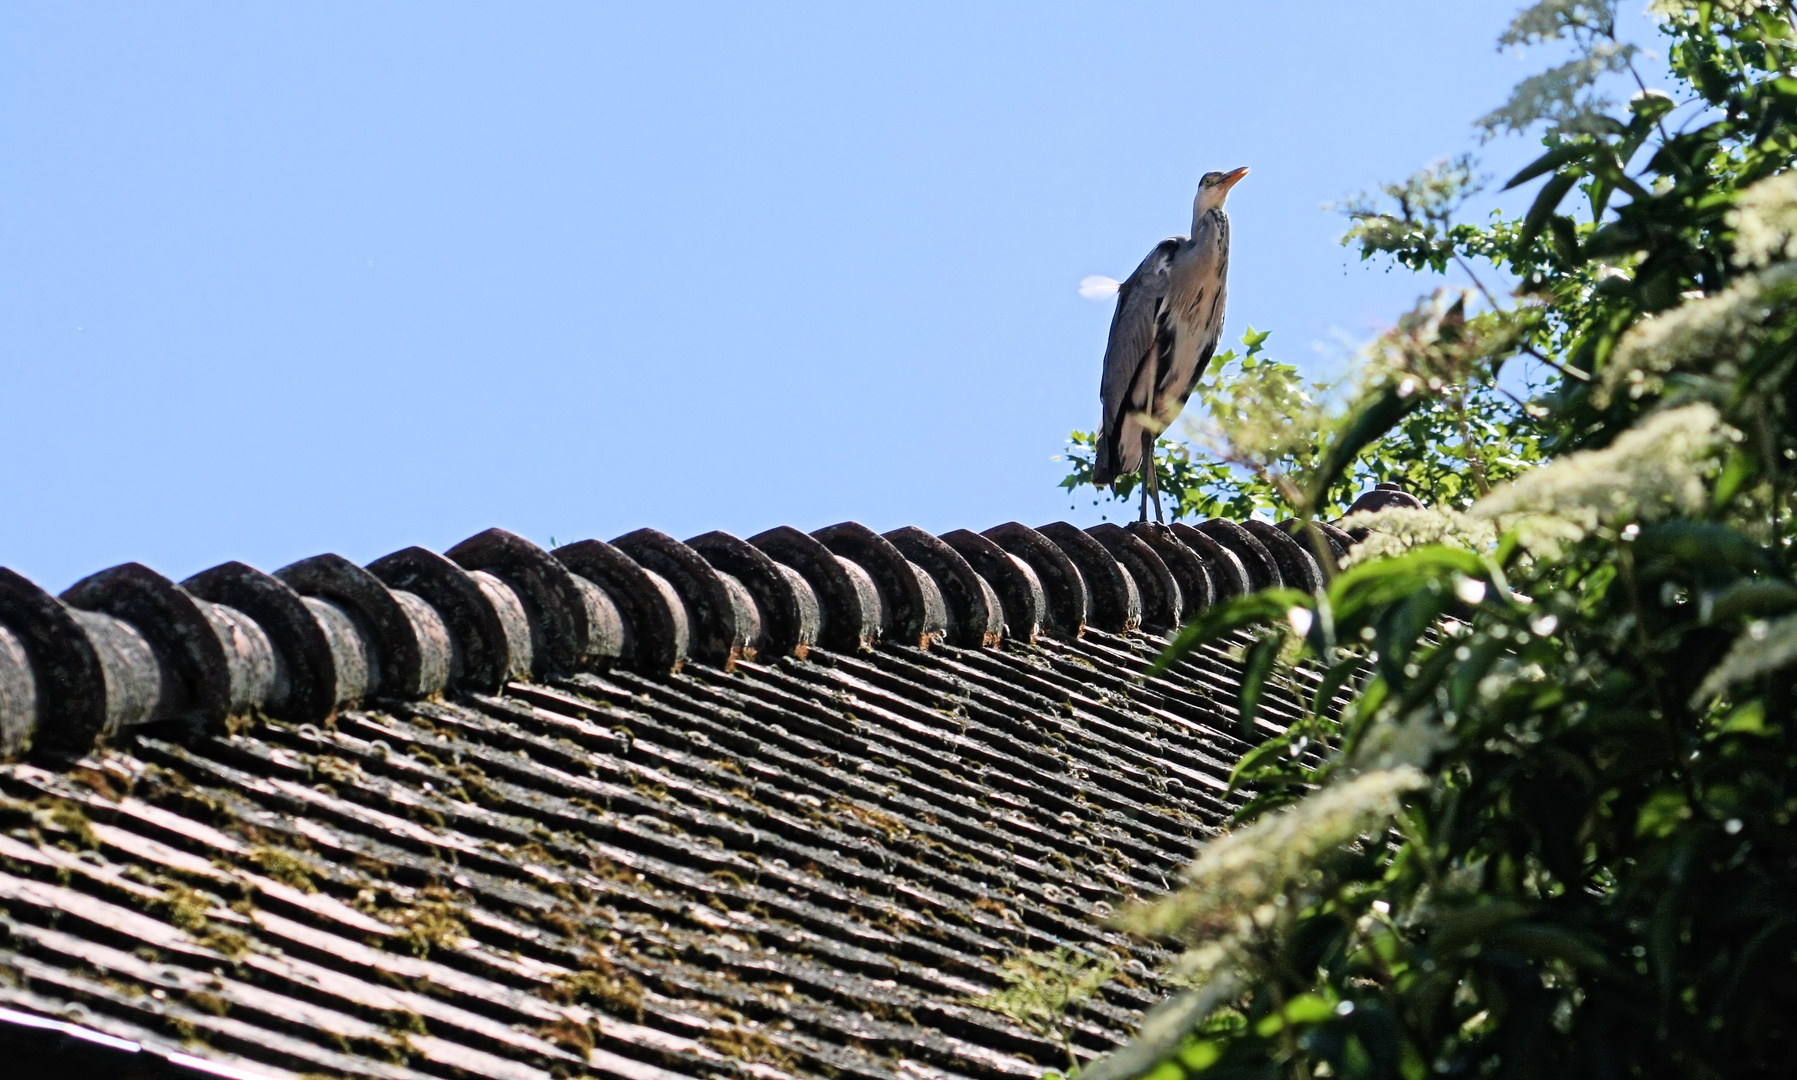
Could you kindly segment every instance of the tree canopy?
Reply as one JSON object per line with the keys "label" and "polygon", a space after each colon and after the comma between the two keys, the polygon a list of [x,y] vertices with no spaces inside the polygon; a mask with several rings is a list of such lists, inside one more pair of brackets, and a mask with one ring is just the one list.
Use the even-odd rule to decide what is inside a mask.
{"label": "tree canopy", "polygon": [[[1617,37],[1614,0],[1541,0],[1517,15],[1502,45],[1562,44],[1573,58],[1527,80],[1479,125],[1486,134],[1539,133],[1544,153],[1506,185],[1535,192],[1526,214],[1463,220],[1475,167],[1457,160],[1348,204],[1351,244],[1414,270],[1462,269],[1472,288],[1428,297],[1370,349],[1352,395],[1333,408],[1252,337],[1201,393],[1211,424],[1196,446],[1159,463],[1187,513],[1287,510],[1301,518],[1332,516],[1367,479],[1399,479],[1430,506],[1353,522],[1374,531],[1318,593],[1267,591],[1209,610],[1177,636],[1170,654],[1244,630],[1286,664],[1311,664],[1325,673],[1310,716],[1247,755],[1236,780],[1257,794],[1235,829],[1203,848],[1178,891],[1122,917],[1130,928],[1186,942],[1175,977],[1189,987],[1148,1020],[1138,1042],[1088,1068],[1086,1080],[1134,1077],[1797,1076],[1797,745],[1791,667],[1797,660],[1792,501],[1797,471],[1797,117],[1797,14],[1789,1],[1656,2],[1651,8],[1675,85],[1658,93],[1635,75],[1640,46]],[[1635,87],[1622,101],[1604,95],[1618,79]]]}

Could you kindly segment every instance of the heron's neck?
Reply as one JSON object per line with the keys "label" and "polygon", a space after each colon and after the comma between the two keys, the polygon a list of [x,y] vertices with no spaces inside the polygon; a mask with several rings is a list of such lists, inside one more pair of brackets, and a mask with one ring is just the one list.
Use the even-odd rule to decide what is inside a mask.
{"label": "heron's neck", "polygon": [[1207,217],[1214,215],[1219,218],[1225,217],[1222,204],[1206,205],[1195,201],[1193,221],[1191,235],[1195,236],[1200,232]]}

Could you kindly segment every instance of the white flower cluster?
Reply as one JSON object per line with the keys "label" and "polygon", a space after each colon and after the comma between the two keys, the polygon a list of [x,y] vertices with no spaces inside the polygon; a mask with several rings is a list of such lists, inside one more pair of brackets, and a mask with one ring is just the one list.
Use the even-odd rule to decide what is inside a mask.
{"label": "white flower cluster", "polygon": [[1707,676],[1693,699],[1694,708],[1719,696],[1732,687],[1780,669],[1797,660],[1797,614],[1770,621],[1756,620],[1744,631],[1721,661]]}
{"label": "white flower cluster", "polygon": [[1516,15],[1497,43],[1502,47],[1530,45],[1562,38],[1567,32],[1576,29],[1599,29],[1615,22],[1616,0],[1540,0]]}
{"label": "white flower cluster", "polygon": [[[1783,6],[1781,0],[1710,0],[1713,13],[1738,21],[1742,20],[1761,10],[1775,10]],[[1663,18],[1676,17],[1698,9],[1698,0],[1650,0],[1647,9],[1650,15]]]}
{"label": "white flower cluster", "polygon": [[1211,949],[1197,951],[1185,968],[1212,966],[1218,958],[1210,953],[1229,949],[1229,941],[1269,925],[1293,886],[1302,884],[1314,870],[1317,859],[1360,837],[1380,833],[1400,808],[1400,795],[1426,786],[1425,774],[1412,766],[1367,772],[1326,787],[1291,807],[1220,836],[1206,844],[1184,874],[1183,887],[1168,897],[1130,913],[1122,922],[1129,930],[1156,936],[1178,936]]}
{"label": "white flower cluster", "polygon": [[1603,524],[1630,519],[1648,520],[1696,512],[1704,506],[1706,459],[1720,437],[1720,417],[1715,407],[1700,403],[1658,412],[1602,449],[1572,453],[1528,473],[1487,495],[1472,507],[1469,515],[1514,529],[1532,553],[1552,558],[1561,544],[1581,539]]}
{"label": "white flower cluster", "polygon": [[1592,44],[1586,54],[1518,82],[1506,104],[1476,120],[1474,125],[1484,130],[1488,139],[1502,133],[1522,133],[1539,121],[1546,121],[1555,129],[1564,133],[1587,133],[1604,130],[1606,119],[1601,113],[1614,103],[1593,89],[1602,76],[1626,69],[1637,48],[1632,45],[1603,41]]}
{"label": "white flower cluster", "polygon": [[1623,389],[1634,398],[1660,391],[1666,373],[1691,364],[1727,374],[1727,366],[1745,357],[1759,341],[1762,328],[1778,295],[1797,284],[1797,263],[1784,263],[1742,278],[1717,295],[1690,300],[1662,314],[1640,322],[1625,335],[1604,370],[1592,399],[1602,409]]}
{"label": "white flower cluster", "polygon": [[1758,182],[1741,193],[1734,209],[1728,214],[1728,222],[1736,231],[1736,249],[1733,260],[1739,265],[1760,267],[1797,257],[1797,173],[1784,173]]}
{"label": "white flower cluster", "polygon": [[1377,511],[1353,513],[1336,524],[1346,530],[1366,529],[1369,535],[1351,549],[1342,561],[1343,568],[1361,562],[1400,554],[1414,547],[1432,544],[1442,544],[1476,552],[1486,551],[1496,544],[1497,530],[1490,521],[1450,509],[1435,509],[1395,507]]}

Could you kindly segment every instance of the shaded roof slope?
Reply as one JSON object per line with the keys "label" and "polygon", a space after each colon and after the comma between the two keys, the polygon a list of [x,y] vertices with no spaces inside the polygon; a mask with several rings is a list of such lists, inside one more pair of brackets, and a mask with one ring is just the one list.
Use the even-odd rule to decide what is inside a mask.
{"label": "shaded roof slope", "polygon": [[[649,531],[546,551],[495,529],[439,554],[409,548],[362,568],[328,555],[268,575],[230,563],[176,585],[135,564],[100,573],[55,598],[0,570],[0,734],[13,761],[0,770],[0,1006],[72,1026],[0,1022],[0,1041],[38,1053],[117,1053],[179,1071],[190,1057],[263,1075],[436,1076],[1029,1076],[1061,1058],[1058,1047],[967,1001],[998,986],[1004,957],[1062,947],[1116,955],[1127,970],[1080,1019],[1082,1054],[1115,1046],[1154,999],[1155,948],[1104,928],[1119,898],[1158,891],[1239,802],[1226,783],[1238,755],[1235,661],[1212,649],[1148,678],[1163,632],[1223,596],[1269,585],[1321,583],[1317,560],[1272,526],[1211,521],[1199,527],[999,527],[982,534],[778,529],[746,542],[717,532],[682,543]],[[1260,722],[1280,724],[1314,686],[1274,687]]]}

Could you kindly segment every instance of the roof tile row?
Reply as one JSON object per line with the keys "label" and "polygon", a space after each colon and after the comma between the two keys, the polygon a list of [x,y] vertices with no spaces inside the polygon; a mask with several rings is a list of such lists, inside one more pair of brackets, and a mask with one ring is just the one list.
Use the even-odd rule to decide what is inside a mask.
{"label": "roof tile row", "polygon": [[[359,567],[335,554],[306,559],[270,575],[233,561],[176,584],[140,564],[125,564],[90,576],[54,598],[12,571],[0,569],[0,756],[16,756],[34,744],[53,754],[80,754],[118,733],[148,724],[183,723],[196,730],[216,730],[229,717],[260,709],[277,718],[315,724],[342,707],[376,696],[415,699],[453,690],[494,691],[511,679],[623,668],[646,672],[675,671],[689,658],[723,666],[754,657],[803,656],[815,645],[846,653],[882,642],[992,648],[1003,638],[1032,642],[1044,626],[1075,638],[1089,626],[1115,633],[1168,629],[1220,599],[1283,583],[1311,590],[1323,583],[1317,557],[1280,529],[1265,523],[1212,520],[1197,526],[1101,525],[1085,532],[1062,521],[1034,529],[1012,522],[978,534],[962,530],[939,538],[914,527],[881,534],[852,522],[805,533],[783,526],[746,541],[715,531],[682,543],[648,528],[605,542],[589,539],[548,552],[502,529],[484,531],[440,555],[414,546]],[[1349,539],[1329,528],[1332,559]]]}
{"label": "roof tile row", "polygon": [[[494,529],[438,555],[414,547],[361,567],[327,554],[267,575],[233,562],[175,584],[136,564],[95,574],[56,598],[0,570],[0,732],[13,763],[0,766],[0,1007],[58,1020],[0,1026],[0,1046],[69,1031],[165,1064],[199,1060],[260,1075],[429,1076],[1032,1077],[1064,1054],[1054,1041],[969,1002],[1002,985],[1005,957],[1063,949],[1115,959],[1125,972],[1079,1013],[1072,1041],[1082,1057],[1113,1047],[1156,999],[1160,948],[1109,930],[1105,917],[1129,896],[1156,893],[1245,797],[1228,780],[1250,734],[1237,727],[1238,661],[1211,647],[1151,675],[1163,631],[1222,598],[1267,585],[1321,583],[1314,556],[1274,527],[1211,521],[1200,526],[1000,527],[982,533],[781,528],[745,541],[717,532],[682,543],[650,530],[546,551]],[[1257,722],[1276,727],[1301,714],[1319,686],[1302,672],[1270,689]]]}

